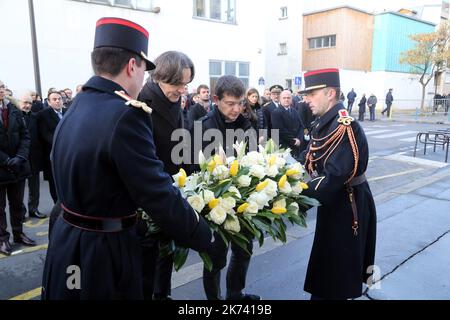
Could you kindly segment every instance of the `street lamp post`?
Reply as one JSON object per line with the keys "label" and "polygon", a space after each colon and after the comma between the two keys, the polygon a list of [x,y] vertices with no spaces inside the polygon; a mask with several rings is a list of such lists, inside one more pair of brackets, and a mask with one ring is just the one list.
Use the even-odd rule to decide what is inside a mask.
{"label": "street lamp post", "polygon": [[35,88],[39,95],[42,97],[41,81],[40,76],[39,60],[38,53],[37,39],[35,21],[34,9],[33,0],[28,0],[29,8],[30,21],[31,35],[32,44],[33,60],[34,71],[35,81]]}

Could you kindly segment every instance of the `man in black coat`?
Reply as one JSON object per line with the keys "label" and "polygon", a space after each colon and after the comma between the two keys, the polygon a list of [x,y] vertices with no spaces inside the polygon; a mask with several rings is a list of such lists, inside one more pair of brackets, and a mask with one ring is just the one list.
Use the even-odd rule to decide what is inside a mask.
{"label": "man in black coat", "polygon": [[305,148],[307,143],[304,140],[304,130],[298,113],[296,109],[292,107],[292,95],[289,90],[284,90],[280,96],[280,106],[272,112],[272,130],[279,130],[280,147],[285,148],[291,148],[291,154],[294,158],[298,158],[300,152]]}
{"label": "man in black coat", "polygon": [[102,18],[97,23],[94,48],[91,58],[95,75],[85,85],[72,104],[70,109],[59,124],[55,134],[52,156],[52,163],[57,191],[63,212],[54,225],[48,248],[43,277],[42,299],[143,299],[142,278],[142,256],[140,240],[136,229],[137,209],[142,208],[161,228],[164,232],[184,245],[199,251],[208,251],[213,247],[211,231],[206,221],[196,213],[173,185],[171,177],[163,171],[163,164],[157,157],[152,133],[151,108],[135,99],[142,87],[145,71],[154,69],[154,64],[146,57],[149,33],[143,27],[131,21],[118,18]]}
{"label": "man in black coat", "polygon": [[344,299],[360,297],[362,293],[363,283],[373,283],[368,281],[374,265],[376,234],[376,209],[369,185],[364,175],[368,164],[369,153],[367,141],[363,130],[359,123],[349,116],[342,103],[338,102],[340,82],[338,69],[326,69],[305,73],[306,94],[314,115],[318,116],[312,133],[305,165],[312,178],[308,183],[309,188],[303,191],[303,195],[317,199],[322,204],[318,209],[315,236],[307,271],[304,290],[312,294],[312,299]]}
{"label": "man in black coat", "polygon": [[[152,108],[153,136],[157,157],[164,163],[164,171],[171,176],[177,174],[182,167],[179,155],[172,155],[173,148],[177,145],[179,141],[172,141],[172,133],[178,129],[183,129],[183,119],[181,107],[181,98],[185,90],[185,86],[193,80],[195,73],[194,65],[189,57],[180,52],[169,51],[162,54],[155,60],[156,68],[152,71],[151,78],[145,85],[139,95],[138,100],[146,103]],[[152,241],[144,239],[143,249],[144,257],[144,295],[148,300],[152,298],[159,300],[170,299],[171,289],[171,278],[173,262],[173,254],[158,258],[155,271],[151,272],[155,268],[153,258],[158,255],[158,241]],[[168,245],[171,239],[160,239],[160,245]]]}
{"label": "man in black coat", "polygon": [[392,94],[393,90],[391,87],[388,91],[385,98],[386,108],[381,112],[383,116],[386,111],[387,113],[387,117],[391,118],[391,109],[392,103],[394,99]]}
{"label": "man in black coat", "polygon": [[[214,100],[218,107],[201,119],[201,136],[195,135],[196,131],[194,126],[194,140],[202,139],[203,151],[210,144],[223,146],[228,155],[233,148],[232,146],[235,141],[226,141],[227,131],[243,130],[244,132],[252,128],[250,121],[244,118],[241,112],[244,102],[245,89],[242,81],[234,76],[222,76],[217,82]],[[260,296],[242,293],[245,286],[246,276],[250,261],[253,247],[252,236],[247,234],[249,241],[247,248],[250,255],[237,245],[231,242],[231,259],[228,268],[226,280],[226,298],[230,300],[259,300]],[[222,299],[220,285],[220,278],[221,270],[226,266],[228,247],[223,240],[219,240],[215,249],[210,255],[213,265],[211,272],[204,268],[203,273],[203,284],[206,296],[208,300],[217,300]],[[220,138],[216,137],[211,141],[203,141],[203,133],[210,129],[216,129],[221,133]],[[222,238],[219,234],[215,232],[215,238]],[[252,138],[256,140],[256,131]],[[205,157],[209,158],[209,154],[205,153]]]}
{"label": "man in black coat", "polygon": [[[213,108],[211,104],[209,86],[202,84],[197,89],[197,93],[199,96],[199,101],[190,108],[189,109],[188,114],[189,124],[193,126],[194,122],[197,121],[208,114]],[[190,130],[192,128],[186,128]]]}
{"label": "man in black coat", "polygon": [[44,179],[48,181],[50,193],[54,203],[57,201],[57,195],[54,182],[53,174],[50,162],[50,156],[52,149],[52,145],[54,133],[58,124],[62,118],[66,111],[63,107],[63,99],[60,93],[56,91],[48,93],[48,99],[49,108],[45,108],[37,114],[38,129],[40,140],[42,147],[42,153],[43,165]]}
{"label": "man in black coat", "polygon": [[[31,174],[28,178],[28,209],[29,217],[33,217],[41,219],[48,217],[44,214],[40,213],[38,209],[40,193],[40,177],[39,177],[42,165],[42,149],[40,143],[38,134],[37,119],[36,113],[32,112],[32,106],[31,99],[32,97],[28,92],[19,98],[19,108],[22,112],[25,123],[30,135],[30,143],[29,160],[31,168]],[[26,210],[25,206],[23,204],[23,211],[25,217]]]}
{"label": "man in black coat", "polygon": [[350,115],[351,115],[353,105],[357,96],[358,95],[354,92],[354,88],[353,87],[349,93],[348,91],[347,98],[348,102],[347,100],[348,106],[347,104],[347,109]]}
{"label": "man in black coat", "polygon": [[29,134],[21,114],[19,110],[10,101],[5,98],[5,85],[0,80],[0,254],[9,255],[13,252],[9,241],[10,235],[7,229],[6,210],[6,197],[9,201],[10,219],[14,242],[30,246],[35,245],[35,242],[26,236],[23,232],[23,216],[22,209],[25,178],[29,176],[30,172],[30,168],[28,160],[30,140]]}

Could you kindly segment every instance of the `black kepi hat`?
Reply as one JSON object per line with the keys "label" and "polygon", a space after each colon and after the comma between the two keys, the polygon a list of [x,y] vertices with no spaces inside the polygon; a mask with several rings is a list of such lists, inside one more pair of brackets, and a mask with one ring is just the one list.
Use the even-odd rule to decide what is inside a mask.
{"label": "black kepi hat", "polygon": [[281,93],[284,89],[281,85],[274,85],[272,86],[271,86],[269,90],[271,91],[269,92],[277,92]]}
{"label": "black kepi hat", "polygon": [[314,90],[329,87],[341,88],[340,87],[339,69],[332,68],[330,69],[323,69],[306,72],[304,75],[305,83],[305,89],[300,93],[309,93]]}
{"label": "black kepi hat", "polygon": [[146,70],[153,70],[156,66],[147,58],[148,49],[149,33],[145,28],[131,21],[119,18],[109,17],[104,17],[97,21],[95,34],[94,49],[104,47],[112,47],[121,48],[135,53],[144,59],[147,66]]}

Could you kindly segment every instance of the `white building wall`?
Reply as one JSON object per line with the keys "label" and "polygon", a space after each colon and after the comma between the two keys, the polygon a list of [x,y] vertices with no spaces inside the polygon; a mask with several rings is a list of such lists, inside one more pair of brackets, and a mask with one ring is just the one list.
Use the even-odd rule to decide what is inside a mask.
{"label": "white building wall", "polygon": [[[161,10],[160,14],[66,0],[34,0],[42,89],[44,96],[50,87],[61,89],[67,87],[74,89],[76,85],[84,83],[93,73],[90,64],[90,54],[93,45],[96,20],[102,17],[113,16],[128,19],[140,24],[149,30],[149,58],[154,59],[163,52],[169,50],[177,50],[186,53],[193,61],[196,67],[196,76],[190,87],[195,87],[202,83],[209,84],[209,59],[250,62],[250,86],[257,86],[259,77],[265,75],[265,59],[264,55],[265,37],[263,30],[256,25],[254,17],[257,8],[263,8],[258,0],[236,0],[237,25],[232,25],[193,18],[193,0],[154,0],[154,6],[159,6]],[[0,77],[12,90],[34,89],[34,79],[28,4],[28,0],[0,0],[0,12],[10,12],[2,17],[2,30],[10,30],[10,44],[7,50],[0,50]]]}
{"label": "white building wall", "polygon": [[[266,35],[267,39],[266,54],[266,87],[276,84],[286,87],[286,79],[292,79],[297,75],[301,75],[302,55],[303,19],[303,7],[304,1],[292,0],[276,0],[274,1],[266,1],[267,18],[266,23]],[[287,55],[279,55],[279,43],[287,43]],[[288,7],[288,19],[280,19],[281,13],[281,7]],[[298,89],[292,80],[292,89]]]}

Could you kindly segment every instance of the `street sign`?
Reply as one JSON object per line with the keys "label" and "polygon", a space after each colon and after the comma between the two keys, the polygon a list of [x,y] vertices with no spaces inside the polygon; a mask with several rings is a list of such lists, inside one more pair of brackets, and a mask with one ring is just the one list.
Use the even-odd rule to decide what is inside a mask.
{"label": "street sign", "polygon": [[298,76],[297,75],[294,79],[294,83],[296,86],[300,86],[302,83],[302,77]]}

